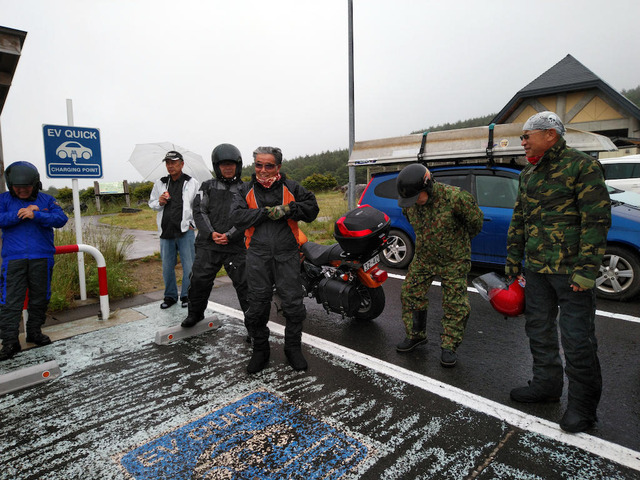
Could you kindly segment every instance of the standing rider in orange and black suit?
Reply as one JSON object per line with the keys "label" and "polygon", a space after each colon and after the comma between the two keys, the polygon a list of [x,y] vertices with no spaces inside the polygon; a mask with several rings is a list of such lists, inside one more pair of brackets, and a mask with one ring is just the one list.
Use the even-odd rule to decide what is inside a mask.
{"label": "standing rider in orange and black suit", "polygon": [[268,323],[274,284],[281,301],[283,313],[286,319],[285,338],[285,353],[290,364],[296,370],[307,369],[307,363],[301,351],[302,323],[306,316],[306,310],[303,301],[304,297],[300,275],[300,259],[299,246],[307,240],[304,234],[298,227],[297,221],[311,222],[317,217],[319,209],[314,195],[299,184],[280,173],[283,152],[277,147],[260,147],[254,151],[255,172],[250,183],[242,184],[231,208],[231,217],[237,229],[247,229],[246,234],[247,253],[246,266],[249,306],[246,316],[247,325],[253,340],[253,354],[247,368],[248,373],[257,373],[266,367],[270,355]]}

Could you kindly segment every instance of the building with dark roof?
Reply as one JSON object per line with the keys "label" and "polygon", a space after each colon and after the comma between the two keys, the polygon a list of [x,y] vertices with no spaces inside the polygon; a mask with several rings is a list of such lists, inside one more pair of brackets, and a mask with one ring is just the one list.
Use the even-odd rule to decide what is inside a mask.
{"label": "building with dark roof", "polygon": [[567,126],[608,136],[621,150],[621,154],[635,153],[640,143],[640,108],[615,90],[571,55],[567,55],[562,60],[521,89],[494,118],[492,122],[497,124],[510,123],[523,123],[532,115],[541,111],[548,110],[556,112]]}
{"label": "building with dark roof", "polygon": [[[27,33],[23,31],[0,26],[0,113],[2,112],[13,78],[22,50]],[[4,161],[2,145],[2,136],[0,130],[0,192],[5,192],[4,169]]]}
{"label": "building with dark roof", "polygon": [[27,32],[0,26],[0,113],[1,113],[9,91],[12,81],[21,53]]}

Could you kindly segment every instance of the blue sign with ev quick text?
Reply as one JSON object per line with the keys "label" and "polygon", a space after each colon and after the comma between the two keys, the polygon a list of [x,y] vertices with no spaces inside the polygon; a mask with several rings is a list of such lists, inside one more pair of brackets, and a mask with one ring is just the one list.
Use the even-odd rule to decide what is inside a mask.
{"label": "blue sign with ev quick text", "polygon": [[100,144],[100,132],[97,128],[51,125],[43,125],[44,146],[45,152],[46,174],[48,178],[102,178],[103,174]]}

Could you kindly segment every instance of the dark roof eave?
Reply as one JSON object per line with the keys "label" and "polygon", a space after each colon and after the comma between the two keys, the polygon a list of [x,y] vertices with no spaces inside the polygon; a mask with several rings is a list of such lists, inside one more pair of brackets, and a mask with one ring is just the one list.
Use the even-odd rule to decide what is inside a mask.
{"label": "dark roof eave", "polygon": [[585,82],[549,87],[526,90],[522,89],[519,93],[526,97],[546,95],[563,92],[568,92],[600,87],[605,82],[597,81],[585,81]]}
{"label": "dark roof eave", "polygon": [[[0,50],[0,65],[3,69],[2,74],[7,77],[0,86],[0,115],[3,109],[11,84],[22,50],[26,38],[27,32],[6,27],[0,26],[0,36],[12,38],[17,40],[19,44],[15,50],[8,48],[4,48]],[[11,47],[11,42],[9,42],[9,47]]]}

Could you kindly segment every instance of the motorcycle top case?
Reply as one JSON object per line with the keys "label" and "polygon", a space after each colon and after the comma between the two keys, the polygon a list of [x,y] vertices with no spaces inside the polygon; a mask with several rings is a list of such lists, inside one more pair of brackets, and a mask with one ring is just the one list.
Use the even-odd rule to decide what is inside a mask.
{"label": "motorcycle top case", "polygon": [[368,205],[363,205],[348,212],[336,221],[334,229],[334,237],[338,242],[344,251],[356,255],[360,255],[368,251],[372,251],[377,248],[380,244],[386,241],[390,226],[390,218],[384,213]]}

